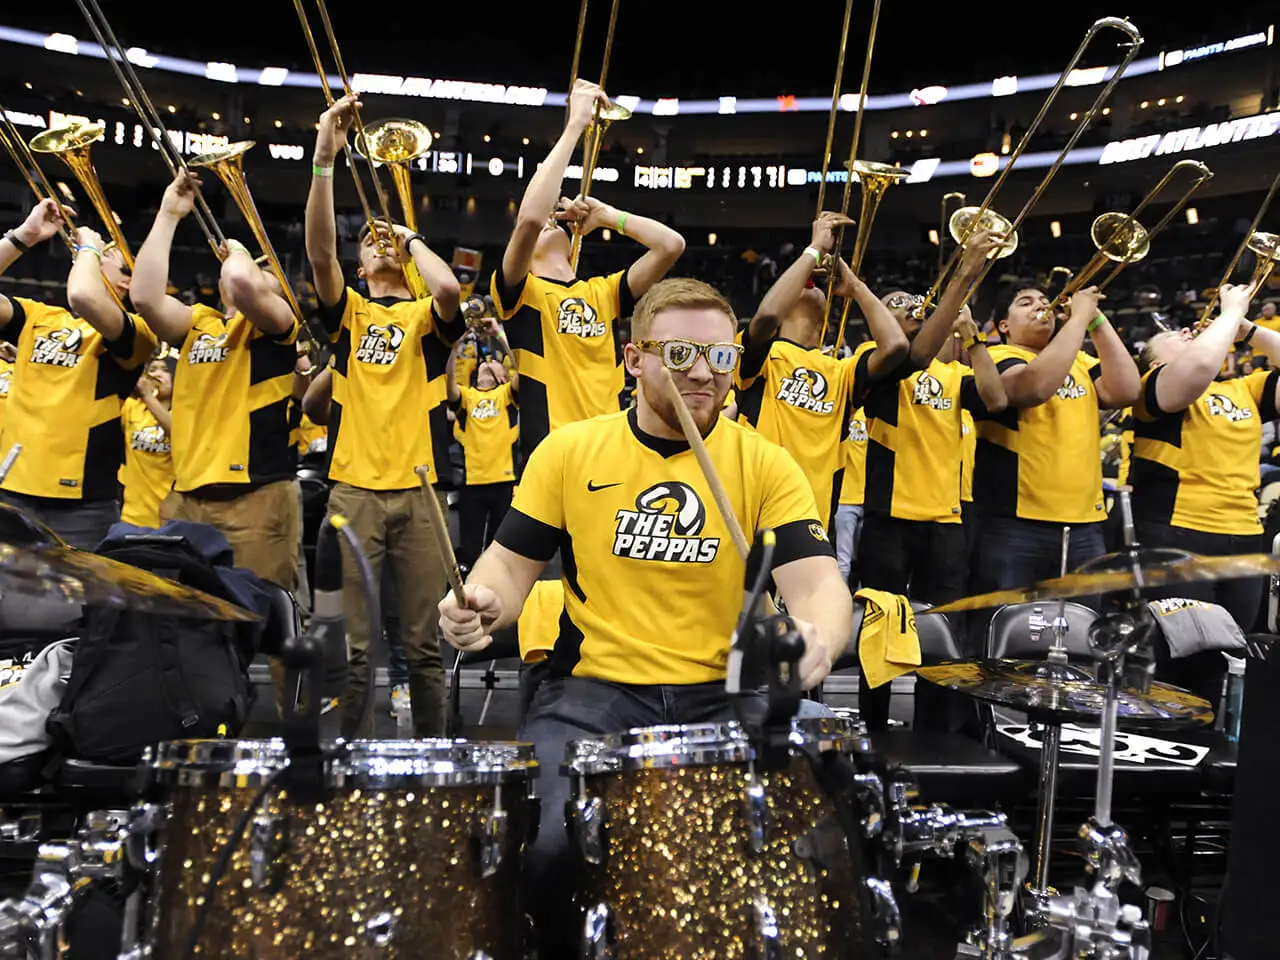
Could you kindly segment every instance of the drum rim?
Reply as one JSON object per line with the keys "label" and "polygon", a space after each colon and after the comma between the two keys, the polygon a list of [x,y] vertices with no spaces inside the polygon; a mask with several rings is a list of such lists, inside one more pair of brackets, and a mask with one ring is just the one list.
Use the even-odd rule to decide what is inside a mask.
{"label": "drum rim", "polygon": [[[631,728],[617,733],[580,738],[567,743],[561,770],[567,776],[577,776],[727,763],[744,763],[754,758],[746,732],[738,721],[696,724],[673,724]],[[867,752],[870,746],[863,723],[844,717],[825,716],[793,719],[791,741],[795,746],[816,745],[821,751]]]}
{"label": "drum rim", "polygon": [[[539,768],[533,743],[437,738],[414,740],[370,740],[338,741],[343,750],[327,765],[326,782],[334,787],[457,786],[504,782],[536,776]],[[197,739],[166,741],[147,749],[141,764],[150,779],[185,786],[257,787],[269,776],[286,765],[287,751],[283,738],[262,739]]]}

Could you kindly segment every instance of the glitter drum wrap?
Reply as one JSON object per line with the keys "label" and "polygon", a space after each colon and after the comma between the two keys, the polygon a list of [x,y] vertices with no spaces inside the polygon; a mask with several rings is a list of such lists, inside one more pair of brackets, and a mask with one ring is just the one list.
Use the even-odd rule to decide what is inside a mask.
{"label": "glitter drum wrap", "polygon": [[[835,804],[821,790],[806,758],[795,754],[786,769],[757,773],[766,797],[764,848],[758,853],[751,850],[747,793],[752,750],[740,725],[731,723],[639,728],[625,734],[576,740],[567,747],[564,770],[574,781],[569,810],[583,803],[603,804],[603,855],[597,865],[584,856],[581,904],[588,917],[605,915],[615,960],[752,960],[775,955],[793,960],[875,957],[865,892],[864,843],[848,844],[838,829]],[[849,754],[869,749],[861,729],[845,719],[794,720],[792,739]],[[810,851],[816,834],[827,837],[827,856],[805,858],[795,850]],[[772,921],[776,923],[778,954],[762,943]]]}
{"label": "glitter drum wrap", "polygon": [[[198,945],[197,956],[225,960],[413,960],[417,958],[521,960],[525,947],[525,925],[520,896],[521,859],[532,826],[529,799],[538,767],[531,744],[424,740],[353,742],[326,770],[332,797],[321,804],[293,807],[284,790],[274,789],[253,820],[220,884]],[[146,761],[151,785],[168,803],[168,822],[160,833],[152,928],[154,957],[178,960],[212,871],[237,822],[263,781],[287,761],[282,740],[268,741],[179,741],[162,744]]]}

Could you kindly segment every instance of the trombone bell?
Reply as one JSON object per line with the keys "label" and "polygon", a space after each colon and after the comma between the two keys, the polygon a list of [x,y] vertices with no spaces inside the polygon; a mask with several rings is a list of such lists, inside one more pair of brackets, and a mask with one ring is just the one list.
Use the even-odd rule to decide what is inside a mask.
{"label": "trombone bell", "polygon": [[63,125],[46,130],[32,138],[29,145],[32,152],[57,155],[61,157],[69,151],[86,149],[93,143],[103,139],[105,128],[104,123],[94,122],[69,121]]}
{"label": "trombone bell", "polygon": [[1146,257],[1150,249],[1150,238],[1147,230],[1130,215],[1117,212],[1108,212],[1096,218],[1091,227],[1091,237],[1099,252],[1110,260],[1127,264],[1139,261]]}
{"label": "trombone bell", "polygon": [[1248,243],[1248,248],[1254,252],[1260,259],[1273,261],[1280,260],[1280,235],[1261,231],[1257,231],[1252,234]]}
{"label": "trombone bell", "polygon": [[392,118],[365,125],[363,136],[356,137],[356,148],[361,155],[376,162],[387,165],[408,163],[428,152],[434,139],[428,127],[420,122],[408,119]]}
{"label": "trombone bell", "polygon": [[210,168],[217,174],[222,175],[222,169],[229,165],[233,165],[238,169],[243,162],[242,157],[250,149],[255,146],[256,141],[248,140],[233,143],[198,155],[188,162],[188,166],[193,167]]}
{"label": "trombone bell", "polygon": [[610,100],[604,108],[597,107],[595,114],[596,119],[609,123],[628,120],[632,117],[632,111],[624,106]]}
{"label": "trombone bell", "polygon": [[978,206],[966,206],[957,209],[951,216],[948,222],[948,230],[955,242],[962,247],[976,233],[982,231],[992,231],[1004,238],[988,257],[993,260],[1006,258],[1015,252],[1019,242],[1017,233],[1013,228],[1012,222],[1002,215],[989,208],[984,210]]}

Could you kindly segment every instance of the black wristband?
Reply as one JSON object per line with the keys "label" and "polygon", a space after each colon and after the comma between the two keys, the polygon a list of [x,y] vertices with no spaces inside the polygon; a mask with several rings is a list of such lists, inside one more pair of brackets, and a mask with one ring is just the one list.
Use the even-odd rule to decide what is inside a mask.
{"label": "black wristband", "polygon": [[411,243],[415,240],[421,240],[429,249],[429,244],[424,236],[419,233],[414,233],[405,239],[404,244],[404,248],[406,252],[409,252]]}
{"label": "black wristband", "polygon": [[19,252],[24,254],[30,251],[30,247],[18,238],[15,230],[12,229],[4,234],[4,239],[7,239]]}
{"label": "black wristband", "polygon": [[1246,336],[1240,341],[1243,344],[1249,344],[1257,330],[1257,323],[1251,323],[1250,329]]}

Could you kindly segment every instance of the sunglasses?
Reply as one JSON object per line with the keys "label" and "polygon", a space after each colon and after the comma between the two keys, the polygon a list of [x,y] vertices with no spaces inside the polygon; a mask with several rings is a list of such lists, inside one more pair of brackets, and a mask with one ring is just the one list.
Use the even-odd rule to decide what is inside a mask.
{"label": "sunglasses", "polygon": [[700,355],[704,355],[711,370],[717,374],[730,374],[736,369],[744,349],[740,344],[725,342],[707,344],[683,339],[637,340],[635,345],[644,351],[658,352],[667,368],[677,372],[687,371],[693,367]]}

